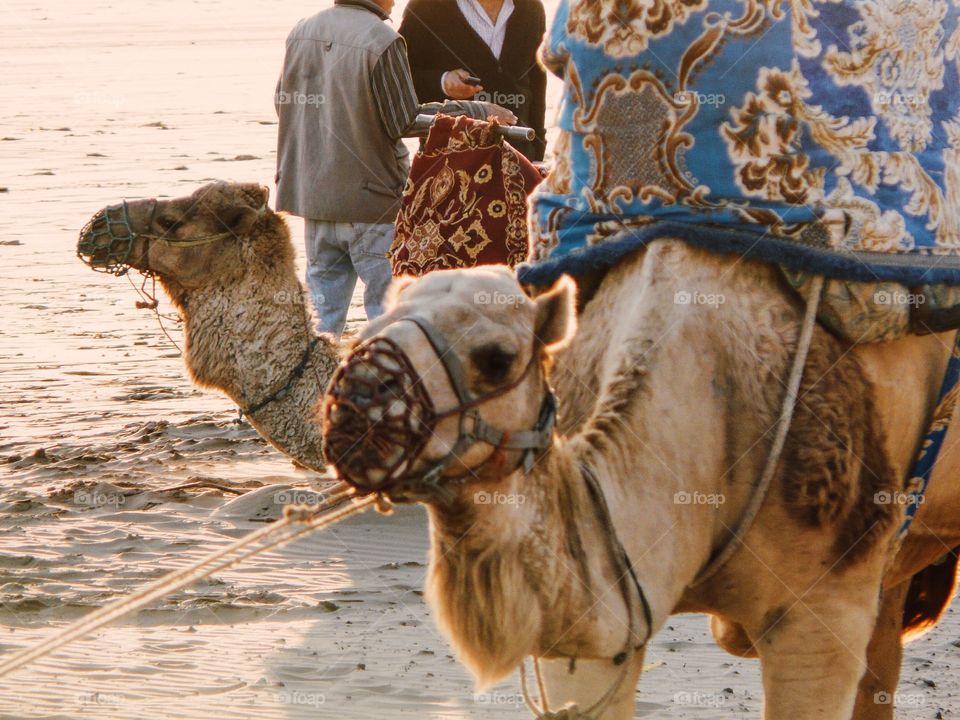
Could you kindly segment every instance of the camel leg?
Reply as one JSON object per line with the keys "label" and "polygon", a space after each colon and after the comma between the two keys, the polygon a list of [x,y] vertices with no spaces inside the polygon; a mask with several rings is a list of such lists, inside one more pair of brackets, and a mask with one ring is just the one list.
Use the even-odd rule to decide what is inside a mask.
{"label": "camel leg", "polygon": [[899,585],[885,590],[875,628],[867,650],[868,668],[860,682],[853,720],[894,720],[894,698],[899,680],[902,654],[901,634],[903,621],[904,601],[910,584],[909,579]]}
{"label": "camel leg", "polygon": [[[571,703],[575,703],[582,711],[588,709],[618,681],[623,670],[623,666],[616,666],[609,660],[577,660],[572,674],[569,660],[540,660],[541,670],[550,710],[556,711]],[[629,720],[634,717],[635,693],[643,665],[643,651],[636,654],[629,663],[626,674],[612,699],[606,706],[602,714],[589,716],[598,720]],[[532,693],[536,687],[533,678],[529,678]]]}
{"label": "camel leg", "polygon": [[765,698],[763,720],[850,720],[857,696],[858,684],[866,668],[866,649],[875,624],[877,600],[852,592],[849,588],[836,588],[833,597],[822,595],[817,599],[805,599],[791,606],[768,613],[764,628],[757,628],[757,649],[760,655]]}

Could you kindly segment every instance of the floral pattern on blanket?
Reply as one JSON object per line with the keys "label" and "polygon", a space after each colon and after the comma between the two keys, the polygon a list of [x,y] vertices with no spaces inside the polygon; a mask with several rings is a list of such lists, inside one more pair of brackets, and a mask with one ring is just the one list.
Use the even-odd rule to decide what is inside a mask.
{"label": "floral pattern on blanket", "polygon": [[420,276],[434,270],[473,267],[478,265],[503,263],[513,267],[525,258],[528,246],[527,196],[542,179],[538,169],[494,133],[492,125],[467,118],[437,115],[424,146],[414,159],[395,223],[395,235],[390,254],[393,275]]}
{"label": "floral pattern on blanket", "polygon": [[941,258],[960,252],[960,0],[562,0],[543,50],[544,63],[564,79],[564,96],[559,115],[560,137],[554,147],[555,172],[534,194],[531,259],[535,262],[606,242],[614,225],[632,226],[656,221],[702,223],[854,253],[907,253]]}

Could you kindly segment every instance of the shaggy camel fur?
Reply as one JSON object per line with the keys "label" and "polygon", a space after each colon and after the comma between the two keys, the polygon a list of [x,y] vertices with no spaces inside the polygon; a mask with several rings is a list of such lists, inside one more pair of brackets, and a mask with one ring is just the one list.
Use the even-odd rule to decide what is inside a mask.
{"label": "shaggy camel fur", "polygon": [[[905,340],[903,357],[869,348],[851,350],[818,328],[780,471],[743,546],[708,584],[695,585],[697,575],[737,521],[766,458],[803,311],[783,289],[775,270],[760,264],[713,256],[673,242],[661,240],[609,272],[583,313],[584,333],[569,348],[564,364],[581,351],[597,380],[564,391],[564,405],[591,411],[575,433],[555,441],[529,474],[515,468],[516,453],[475,444],[459,456],[451,475],[472,468],[469,482],[449,481],[454,500],[430,503],[432,546],[427,596],[458,653],[483,684],[508,675],[526,654],[542,657],[550,706],[573,702],[584,708],[614,683],[621,670],[610,661],[623,649],[629,609],[620,598],[600,526],[579,467],[588,466],[603,488],[615,524],[652,610],[652,631],[658,630],[672,612],[705,612],[715,616],[718,637],[744,637],[762,662],[766,720],[813,718],[847,720],[852,714],[877,613],[880,590],[902,506],[875,501],[875,493],[895,494],[921,435],[948,351],[949,337]],[[405,351],[439,410],[457,405],[442,366],[416,324],[396,321],[413,313],[426,316],[451,342],[476,395],[517,382],[517,386],[479,408],[485,421],[511,432],[532,428],[545,391],[545,369],[519,378],[532,352],[547,358],[568,340],[573,321],[571,290],[565,283],[532,302],[477,304],[475,296],[521,297],[513,276],[501,268],[435,273],[412,284],[400,284],[387,314],[370,324],[364,336],[389,338]],[[643,660],[641,651],[629,660],[629,682],[620,686],[602,718],[632,718],[634,686]],[[457,436],[457,418],[442,419],[418,460],[424,466],[446,455]],[[944,551],[960,543],[949,514],[935,515],[924,508],[930,541]],[[674,304],[676,292],[724,296],[725,302],[714,306]],[[492,380],[483,357],[493,351],[509,359],[509,373]],[[477,502],[478,497],[524,498],[523,503]],[[898,574],[911,565],[898,560],[889,577],[895,586]],[[370,453],[391,453],[371,439]],[[944,464],[960,460],[950,447]]]}
{"label": "shaggy camel fur", "polygon": [[[314,334],[303,288],[297,279],[289,228],[283,217],[267,208],[269,190],[259,185],[218,182],[200,188],[189,196],[168,200],[142,200],[128,203],[130,226],[139,236],[134,240],[128,262],[133,268],[154,273],[184,320],[186,341],[184,357],[190,375],[196,383],[222,391],[243,409],[261,403],[286,385],[312,343],[304,369],[283,396],[245,417],[270,444],[305,466],[318,471],[324,471],[319,425],[314,421],[313,407],[339,362],[339,349],[331,338]],[[228,237],[204,244],[177,247],[163,240],[188,241],[229,231]],[[151,234],[161,239],[144,238]]]}

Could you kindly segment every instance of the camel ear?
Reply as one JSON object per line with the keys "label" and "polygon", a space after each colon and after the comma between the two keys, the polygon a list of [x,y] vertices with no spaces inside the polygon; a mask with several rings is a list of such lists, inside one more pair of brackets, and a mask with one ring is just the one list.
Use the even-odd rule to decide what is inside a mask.
{"label": "camel ear", "polygon": [[217,203],[225,208],[229,207],[244,206],[256,209],[265,206],[269,198],[269,188],[258,183],[220,182],[218,187],[220,191],[216,197]]}
{"label": "camel ear", "polygon": [[571,277],[563,276],[545,293],[535,299],[536,308],[535,333],[538,343],[553,351],[558,350],[570,342],[575,334],[577,325],[575,304],[576,286]]}
{"label": "camel ear", "polygon": [[258,183],[242,183],[238,185],[240,193],[246,204],[258,210],[268,204],[270,191],[269,188]]}
{"label": "camel ear", "polygon": [[238,207],[246,207],[257,209],[266,206],[269,198],[269,188],[257,183],[240,183],[228,181],[216,181],[199,189],[195,195],[202,204],[212,210],[219,212]]}
{"label": "camel ear", "polygon": [[225,227],[239,236],[245,235],[267,205],[269,197],[269,188],[255,183],[233,183],[225,185],[221,194],[217,199],[216,216]]}

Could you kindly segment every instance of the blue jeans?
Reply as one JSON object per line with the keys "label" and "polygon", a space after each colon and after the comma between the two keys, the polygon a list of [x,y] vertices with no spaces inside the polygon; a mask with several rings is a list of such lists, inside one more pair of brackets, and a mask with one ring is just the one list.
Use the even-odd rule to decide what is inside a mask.
{"label": "blue jeans", "polygon": [[319,317],[319,331],[330,333],[339,338],[345,325],[348,311],[358,276],[364,283],[364,305],[368,321],[383,313],[382,301],[391,279],[391,269],[388,253],[394,237],[394,224],[338,223],[305,219],[305,238],[307,261],[306,279],[313,303]]}

